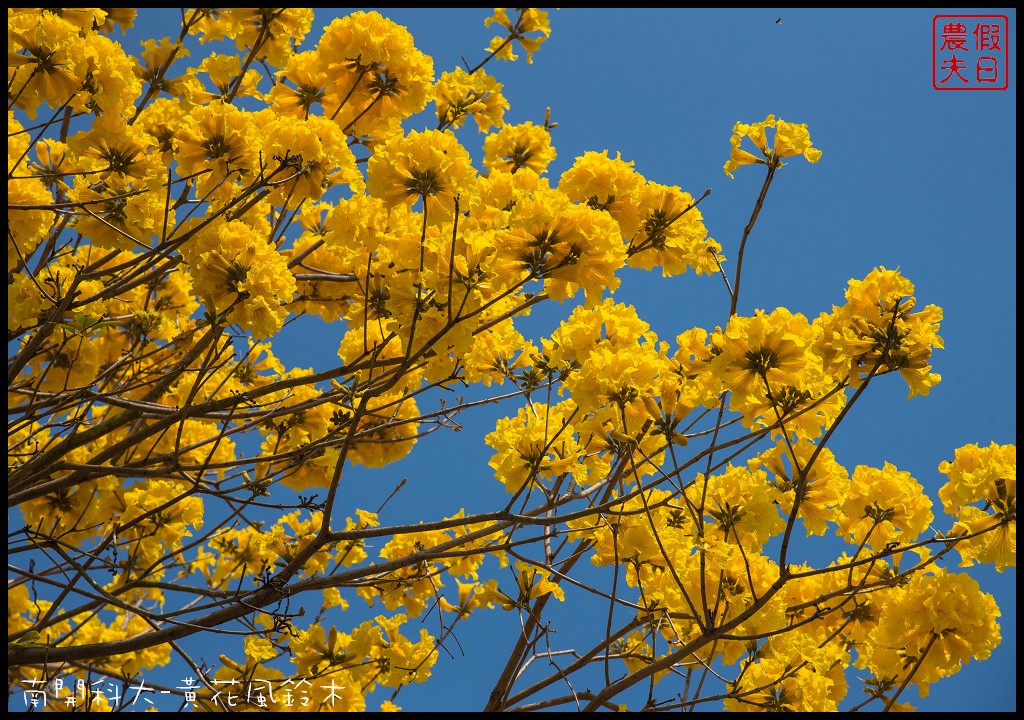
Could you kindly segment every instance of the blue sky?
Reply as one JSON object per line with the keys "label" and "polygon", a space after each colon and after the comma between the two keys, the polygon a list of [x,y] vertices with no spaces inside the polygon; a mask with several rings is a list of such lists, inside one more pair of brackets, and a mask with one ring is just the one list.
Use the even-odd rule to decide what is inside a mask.
{"label": "blue sky", "polygon": [[[708,187],[713,191],[700,207],[707,227],[731,261],[764,176],[759,168],[742,167],[730,181],[723,172],[733,123],[760,121],[768,114],[808,125],[813,143],[824,152],[817,166],[796,158],[779,172],[748,246],[739,313],[782,306],[811,317],[842,302],[847,280],[864,277],[874,266],[898,267],[915,284],[919,304],[937,303],[945,312],[941,333],[946,345],[932,360],[943,381],[927,397],[906,401],[906,386],[894,377],[879,380],[831,442],[832,449],[847,468],[891,462],[923,483],[936,503],[936,528],[948,527],[936,494],[945,479],[936,468],[964,443],[1016,442],[1016,200],[1016,47],[1011,43],[1008,91],[944,92],[932,88],[932,10],[560,10],[551,12],[552,34],[532,63],[490,63],[511,105],[506,122],[541,121],[550,106],[558,156],[547,172],[553,182],[586,150],[618,152],[646,178],[700,195]],[[514,414],[516,405],[459,416],[463,432],[425,437],[407,460],[380,471],[348,470],[344,482],[353,491],[353,505],[375,509],[402,476],[410,480],[382,520],[389,523],[445,514],[486,510],[504,501],[504,490],[493,478],[483,440],[499,414]],[[429,683],[404,689],[396,701],[406,709],[480,709],[519,626],[515,614],[493,611],[462,626],[454,658],[442,656]],[[1016,708],[1015,573],[974,568],[971,572],[1000,605],[1003,643],[986,663],[971,663],[958,676],[932,686],[930,696],[919,700],[913,687],[901,697],[924,710],[1010,710]],[[615,300],[630,303],[666,341],[693,326],[712,329],[728,318],[728,302],[720,278],[626,272]],[[380,12],[409,28],[419,48],[434,58],[436,76],[466,59],[475,64],[492,34],[482,26],[487,10],[384,10]],[[337,365],[338,331],[315,320],[303,321],[273,342],[286,365],[324,369]],[[124,45],[132,52],[139,38],[169,35],[177,14],[142,10]],[[605,617],[582,600],[556,615],[566,638]],[[535,314],[523,328],[548,335],[573,305],[568,303]],[[483,136],[471,124],[458,135],[479,161]],[[320,9],[303,50],[312,46],[335,13]],[[352,597],[353,619],[338,617],[339,629],[357,625],[366,603]],[[1015,10],[971,10],[972,14],[1007,14],[1015,44]],[[433,126],[427,116],[406,122],[408,130]]]}

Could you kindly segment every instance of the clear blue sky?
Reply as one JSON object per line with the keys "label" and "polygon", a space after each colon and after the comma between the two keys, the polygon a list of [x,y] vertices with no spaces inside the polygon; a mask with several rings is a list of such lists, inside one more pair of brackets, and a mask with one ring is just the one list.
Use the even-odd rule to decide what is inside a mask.
{"label": "clear blue sky", "polygon": [[[763,178],[760,168],[741,168],[732,181],[723,174],[732,123],[763,120],[767,113],[809,125],[813,144],[825,153],[815,167],[798,158],[778,173],[748,248],[739,312],[783,306],[811,317],[840,303],[849,278],[863,278],[874,266],[899,267],[915,284],[919,302],[942,306],[945,349],[936,353],[933,364],[944,380],[928,397],[906,401],[906,386],[891,376],[876,384],[830,445],[845,466],[891,462],[920,480],[936,502],[936,529],[949,527],[936,494],[945,480],[936,467],[964,443],[1016,443],[1016,44],[1015,10],[969,11],[1010,16],[1009,90],[980,92],[943,92],[932,89],[932,10],[562,10],[551,12],[552,35],[533,60],[489,65],[511,104],[505,121],[541,123],[547,106],[559,125],[552,135],[558,156],[548,173],[554,182],[586,150],[619,152],[646,178],[700,195],[709,186],[713,194],[700,206],[707,226],[731,261]],[[504,490],[494,479],[482,441],[499,413],[487,410],[461,416],[462,433],[424,438],[407,460],[381,471],[348,470],[344,482],[353,492],[353,506],[375,509],[402,476],[410,481],[382,519],[388,523],[422,519],[424,506],[442,513],[482,511],[504,501]],[[515,614],[494,611],[461,626],[454,659],[442,655],[428,684],[403,689],[396,702],[406,709],[480,709],[519,626]],[[971,569],[1002,610],[1003,643],[986,663],[971,663],[956,677],[934,685],[923,700],[912,687],[901,697],[924,710],[1011,710],[1016,708],[1016,572]],[[633,304],[664,340],[696,325],[711,329],[727,320],[728,304],[721,281],[688,273],[675,279],[628,271],[615,299]],[[492,34],[482,26],[488,10],[381,10],[410,29],[419,48],[434,58],[436,76],[466,59],[475,64]],[[317,321],[301,322],[302,343],[279,337],[273,345],[287,365],[324,369],[337,363],[338,331]],[[603,625],[605,611],[567,602],[555,617],[563,647],[571,646],[572,632]],[[143,10],[124,44],[132,52],[138,39],[175,33],[176,13]],[[526,328],[548,334],[570,304],[533,317]],[[320,9],[303,49],[311,48],[334,13]],[[353,596],[350,617],[338,617],[339,630],[358,625],[366,603]],[[483,137],[471,126],[459,136],[478,160]],[[435,124],[426,116],[405,123],[410,130]],[[860,700],[857,682],[843,707]],[[379,690],[370,708],[388,696]]]}

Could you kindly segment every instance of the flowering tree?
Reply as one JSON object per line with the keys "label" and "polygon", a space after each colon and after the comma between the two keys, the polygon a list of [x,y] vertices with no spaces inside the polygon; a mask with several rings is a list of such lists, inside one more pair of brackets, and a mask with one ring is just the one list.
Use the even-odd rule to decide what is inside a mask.
{"label": "flowering tree", "polygon": [[[734,125],[726,173],[764,171],[764,182],[731,262],[703,224],[700,196],[647,180],[619,156],[587,151],[556,182],[545,174],[554,156],[551,117],[507,125],[502,85],[486,70],[525,51],[528,63],[550,32],[544,11],[499,9],[484,23],[498,32],[477,64],[439,75],[403,27],[372,12],[357,12],[328,24],[312,50],[298,51],[313,22],[304,9],[185,10],[178,38],[149,41],[136,58],[107,36],[134,22],[133,10],[24,10],[9,13],[9,507],[16,509],[9,549],[9,692],[34,691],[93,710],[128,706],[143,677],[174,660],[192,669],[195,686],[173,689],[187,708],[395,709],[401,687],[422,682],[483,615],[516,628],[510,646],[494,648],[488,710],[562,708],[834,710],[861,707],[897,709],[909,683],[923,690],[999,644],[998,607],[970,576],[946,568],[945,559],[1015,566],[1015,446],[967,446],[944,453],[943,524],[920,482],[898,467],[841,466],[827,444],[881,375],[899,374],[913,397],[931,391],[941,309],[917,302],[910,280],[883,266],[849,283],[842,303],[811,319],[783,308],[742,316],[738,311],[746,245],[778,172],[804,172],[821,157],[806,126],[774,118]],[[388,520],[401,486],[372,508],[355,505],[348,492],[474,407],[499,402],[512,407],[486,439],[500,501],[480,512],[425,510],[418,525]],[[724,285],[726,327],[681,329],[673,344],[659,339],[632,307],[609,298],[626,266]],[[275,357],[270,340],[295,342],[288,326],[299,315],[317,315],[339,342],[335,367],[287,368]],[[554,607],[597,598],[605,609],[566,645],[552,621]],[[516,321],[551,299],[578,303],[566,320],[534,342]],[[485,136],[481,169],[460,139],[470,119]],[[186,39],[237,46],[188,64]],[[124,685],[116,697],[91,690],[96,677]],[[868,696],[849,692],[854,666]]]}

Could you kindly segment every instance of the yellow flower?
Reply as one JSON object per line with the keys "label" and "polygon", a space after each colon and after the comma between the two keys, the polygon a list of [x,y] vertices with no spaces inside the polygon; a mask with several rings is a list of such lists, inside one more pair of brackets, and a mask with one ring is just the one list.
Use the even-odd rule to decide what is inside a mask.
{"label": "yellow flower", "polygon": [[206,104],[215,100],[229,101],[234,97],[253,97],[262,100],[262,94],[257,90],[257,86],[262,77],[259,71],[253,68],[249,68],[242,79],[241,83],[236,85],[236,77],[241,74],[242,66],[242,59],[237,55],[212,53],[201,61],[198,71],[207,75],[216,92],[196,94],[192,99],[197,103]]}
{"label": "yellow flower", "polygon": [[[808,463],[818,447],[805,440],[791,445],[781,441],[775,447],[748,461],[748,468],[762,467],[772,474],[771,484],[780,491],[778,498],[782,510],[788,517],[796,497],[800,497],[799,517],[803,520],[807,534],[824,535],[828,522],[836,522],[840,520],[839,508],[845,500],[850,480],[846,469],[836,461],[832,452],[826,448],[820,450],[812,466],[808,469]],[[804,478],[798,477],[798,469],[793,466],[793,454],[797,459],[800,470],[804,471]]]}
{"label": "yellow flower", "polygon": [[296,664],[296,671],[299,676],[307,676],[313,673],[320,674],[333,665],[341,665],[350,660],[346,650],[352,639],[332,626],[328,635],[321,624],[314,624],[307,630],[298,630],[289,643],[290,661]]}
{"label": "yellow flower", "polygon": [[[515,21],[510,20],[506,8],[496,8],[493,16],[485,20],[486,28],[496,23],[508,30],[508,35],[504,38],[500,36],[493,38],[487,49],[503,61],[514,61],[519,57],[512,52],[512,41],[517,40],[527,53],[527,62],[532,63],[533,54],[550,34],[550,26],[547,12],[534,8],[518,8],[519,15]],[[525,33],[539,33],[529,38]]]}
{"label": "yellow flower", "polygon": [[173,152],[174,140],[178,129],[187,112],[181,101],[176,98],[165,98],[161,97],[151,102],[139,116],[133,127],[148,133],[154,139],[161,154],[161,160],[165,166],[171,163]]}
{"label": "yellow flower", "polygon": [[[56,491],[45,496],[22,503],[19,508],[26,523],[42,532],[58,536],[67,542],[77,542],[94,537],[104,532],[115,512],[119,512],[123,491],[111,476],[92,481],[77,484],[70,488]],[[44,448],[47,435],[45,431],[36,438]],[[12,456],[16,456],[18,446],[14,444]],[[67,460],[75,461],[78,452]]]}
{"label": "yellow flower", "polygon": [[[167,172],[164,164],[147,153],[153,146],[153,139],[149,134],[134,126],[130,126],[121,118],[115,115],[103,115],[94,122],[90,130],[79,133],[68,139],[68,148],[79,156],[80,166],[76,169],[94,172],[104,181],[112,174],[137,180],[149,177],[161,177]],[[94,184],[97,176],[90,175],[87,179]]]}
{"label": "yellow flower", "polygon": [[554,479],[565,473],[579,473],[582,469],[579,463],[583,450],[576,441],[574,429],[570,421],[574,404],[567,402],[552,406],[536,405],[519,409],[515,418],[502,418],[497,421],[495,431],[486,436],[485,442],[496,451],[489,463],[509,493],[516,493],[529,482]]}
{"label": "yellow flower", "polygon": [[[313,105],[322,102],[326,94],[327,73],[320,61],[320,56],[312,50],[292,55],[285,70],[278,73],[280,79],[264,97],[279,114],[303,118],[308,116]],[[284,83],[286,79],[291,85]]]}
{"label": "yellow flower", "polygon": [[458,142],[451,132],[432,131],[420,132],[413,131],[405,136],[397,136],[388,141],[371,156],[367,170],[367,189],[369,194],[382,200],[389,206],[403,204],[410,205],[423,198],[428,222],[439,223],[452,220],[455,209],[455,197],[472,186],[476,173],[472,166],[469,154]]}
{"label": "yellow flower", "polygon": [[656,391],[656,380],[660,374],[667,374],[669,366],[663,354],[650,344],[633,344],[626,342],[614,349],[605,345],[596,348],[588,354],[579,370],[573,372],[565,382],[573,397],[583,411],[588,412],[604,405],[612,405],[622,410],[616,429],[634,438],[642,431],[648,415],[640,398],[649,396]]}
{"label": "yellow flower", "polygon": [[178,173],[184,177],[193,177],[199,193],[204,195],[223,183],[226,194],[230,195],[239,176],[248,174],[254,162],[253,142],[257,136],[256,129],[248,113],[218,101],[204,106],[196,107],[181,123],[174,144],[174,157],[178,164]]}
{"label": "yellow flower", "polygon": [[637,232],[633,235],[628,248],[628,266],[650,270],[660,264],[663,276],[668,277],[684,273],[691,266],[698,274],[709,275],[717,273],[725,258],[721,254],[721,245],[709,237],[700,212],[690,194],[682,191],[678,187],[649,182],[637,193],[635,202],[641,218],[641,224]]}
{"label": "yellow flower", "polygon": [[[482,231],[493,231],[502,229],[507,227],[520,199],[528,197],[538,191],[546,192],[550,190],[549,181],[532,170],[512,173],[499,170],[479,175],[472,190],[460,205],[466,207],[470,216],[466,221],[474,224]],[[513,280],[503,276],[497,280],[505,287],[515,284]],[[497,243],[491,242],[490,246],[494,247]]]}
{"label": "yellow flower", "polygon": [[780,118],[777,122],[773,149],[776,157],[786,157],[798,155],[803,155],[808,162],[815,163],[821,158],[821,150],[811,147],[811,142],[807,125],[783,122]]}
{"label": "yellow flower", "polygon": [[501,128],[498,133],[488,135],[484,142],[485,157],[483,162],[485,167],[493,172],[499,170],[513,173],[522,168],[528,168],[539,174],[543,173],[557,154],[551,143],[550,133],[543,126],[535,126],[531,121],[517,125],[507,125]]}
{"label": "yellow flower", "polygon": [[[781,158],[802,154],[810,163],[815,163],[821,158],[821,150],[812,147],[806,124],[788,123],[769,114],[763,122],[748,124],[736,122],[730,142],[732,147],[729,161],[723,166],[726,173],[731,179],[735,170],[741,165],[752,164],[781,165]],[[740,147],[743,137],[749,138],[760,152],[764,159],[758,157]],[[775,133],[771,151],[769,151],[766,130],[773,129]]]}
{"label": "yellow flower", "polygon": [[[994,563],[998,572],[1016,565],[1016,445],[998,445],[994,442],[985,448],[972,444],[956,449],[953,462],[945,461],[939,464],[939,471],[948,476],[949,480],[939,491],[945,512],[957,518],[950,535],[983,533],[975,537],[962,540],[954,546],[961,557],[961,567],[971,566],[977,561]],[[976,507],[975,503],[981,503],[982,507]]]}
{"label": "yellow flower", "polygon": [[93,111],[104,115],[130,117],[135,114],[135,103],[141,93],[141,83],[134,70],[133,60],[128,57],[120,44],[96,33],[87,33],[76,59],[77,74],[88,79],[84,90],[71,100],[71,106],[81,112]]}
{"label": "yellow flower", "polygon": [[52,12],[75,27],[77,31],[91,31],[96,26],[103,23],[106,15],[106,10],[95,8],[55,8],[47,12]]}
{"label": "yellow flower", "polygon": [[[10,272],[27,261],[32,255],[39,243],[50,229],[54,217],[53,213],[42,209],[34,210],[14,210],[15,205],[26,205],[47,206],[52,204],[54,200],[53,195],[43,182],[35,178],[7,180],[9,209],[8,216],[8,271]],[[9,285],[9,309],[14,304]],[[23,273],[18,273],[15,278],[23,277]]]}
{"label": "yellow flower", "polygon": [[715,539],[727,544],[737,543],[746,550],[761,548],[770,538],[783,532],[786,524],[776,508],[781,494],[767,483],[766,474],[761,470],[752,471],[742,467],[730,466],[705,482],[703,475],[698,476],[696,483],[688,489],[687,496],[695,506],[704,501],[704,514],[713,518],[711,523],[717,531]]}
{"label": "yellow flower", "polygon": [[1001,640],[1000,629],[996,620],[1001,614],[992,596],[981,591],[976,580],[965,574],[950,573],[933,565],[933,574],[916,573],[907,585],[895,587],[885,594],[878,613],[879,621],[864,643],[858,644],[858,667],[868,667],[878,678],[893,678],[898,682],[913,669],[913,683],[918,685],[922,696],[928,695],[928,685],[957,672],[971,659],[985,660]]}
{"label": "yellow flower", "polygon": [[277,653],[270,641],[265,638],[256,635],[246,636],[244,643],[244,650],[247,657],[252,657],[256,662],[276,657]]}
{"label": "yellow flower", "polygon": [[464,583],[456,580],[458,591],[458,605],[454,605],[448,601],[446,597],[441,596],[439,600],[440,607],[445,611],[458,613],[458,619],[467,619],[473,611],[481,607],[491,607],[490,603],[482,602],[481,596],[478,591],[483,587],[477,582]]}
{"label": "yellow flower", "polygon": [[512,376],[514,371],[528,366],[532,355],[536,353],[536,347],[514,328],[513,319],[509,318],[474,336],[473,344],[463,357],[466,370],[466,379],[470,382],[479,382],[489,387],[493,381],[503,385],[505,379]]}
{"label": "yellow flower", "polygon": [[[282,67],[292,55],[292,48],[300,45],[312,26],[314,15],[310,8],[230,8],[224,10],[208,12],[190,27],[190,34],[199,34],[201,43],[227,38],[235,40],[236,48],[240,51],[247,48],[256,50],[256,59],[266,59],[271,65]],[[253,48],[258,39],[261,43],[258,48]]]}
{"label": "yellow flower", "polygon": [[693,515],[682,498],[673,498],[673,492],[651,489],[634,495],[617,507],[619,511],[599,519],[585,517],[569,522],[571,537],[588,539],[594,544],[594,553],[590,562],[598,567],[627,562],[649,564],[664,568],[668,563],[661,549],[678,548],[687,555],[693,547],[692,539],[695,533]]}
{"label": "yellow flower", "polygon": [[56,108],[71,100],[83,87],[83,78],[76,62],[83,57],[86,44],[73,24],[44,9],[9,16],[9,96],[15,107],[24,109],[30,119],[34,119],[39,105],[45,102],[52,108]]}
{"label": "yellow flower", "polygon": [[725,164],[724,169],[727,175],[733,179],[733,173],[739,166],[758,163],[765,164],[763,160],[745,150],[739,147],[742,137],[735,135],[730,140],[732,147],[729,161]]}
{"label": "yellow flower", "polygon": [[958,542],[954,547],[961,556],[960,567],[971,567],[977,562],[994,564],[997,571],[1001,572],[1008,567],[1016,567],[1016,525],[1015,516],[1002,511],[992,514],[974,506],[963,507],[948,536],[952,537],[959,535],[978,535]]}
{"label": "yellow flower", "polygon": [[305,118],[277,114],[267,109],[257,114],[256,120],[260,130],[260,143],[264,160],[271,172],[279,170],[272,178],[279,183],[270,196],[270,202],[276,206],[287,203],[293,207],[304,201],[320,199],[324,191],[336,185],[347,184],[353,191],[363,192],[363,176],[347,143],[346,138],[337,125],[322,117],[313,115]]}
{"label": "yellow flower", "polygon": [[509,107],[508,101],[501,95],[502,85],[481,69],[470,75],[460,68],[452,72],[444,72],[434,89],[434,98],[436,103],[438,120],[442,125],[457,128],[462,125],[467,116],[472,115],[478,126],[480,132],[485,132],[492,126],[502,126],[504,113]]}
{"label": "yellow flower", "polygon": [[[76,177],[75,186],[67,193],[70,200],[87,204],[74,215],[73,225],[76,230],[89,239],[98,247],[125,250],[151,247],[154,238],[158,238],[164,227],[163,223],[166,206],[165,200],[157,192],[139,191],[146,184],[129,181],[127,177],[111,174],[104,183],[98,184],[82,176]],[[175,215],[174,210],[167,210],[168,223],[173,224]]]}
{"label": "yellow flower", "polygon": [[344,129],[358,136],[375,135],[389,128],[390,121],[401,120],[422,110],[428,102],[433,81],[433,60],[414,46],[413,38],[407,29],[375,12],[360,12],[333,21],[325,28],[316,50],[328,80],[326,96],[322,101],[326,114]]}
{"label": "yellow flower", "polygon": [[771,428],[772,437],[783,435],[811,440],[820,436],[836,419],[846,403],[846,393],[837,390],[836,382],[831,375],[825,373],[819,362],[811,361],[805,365],[800,385],[787,385],[772,388],[769,394],[763,385],[744,397],[736,397],[732,407],[743,414],[744,425],[751,429]]}
{"label": "yellow flower", "polygon": [[846,295],[846,305],[834,308],[831,314],[822,314],[814,323],[816,333],[815,350],[823,358],[825,368],[837,381],[848,377],[851,387],[858,387],[869,374],[898,371],[911,388],[908,397],[927,394],[941,379],[941,375],[931,372],[930,359],[933,348],[943,348],[943,342],[938,332],[943,310],[931,304],[918,312],[911,312],[916,305],[913,284],[896,270],[876,268],[862,281],[851,279]]}
{"label": "yellow flower", "polygon": [[638,195],[645,182],[644,178],[633,169],[633,163],[623,161],[618,153],[615,159],[609,157],[606,150],[603,154],[589,151],[576,159],[572,167],[563,174],[558,183],[558,189],[575,202],[585,203],[591,208],[606,211],[617,221],[625,238],[632,238],[639,228],[641,221]]}
{"label": "yellow flower", "polygon": [[509,595],[498,589],[496,580],[488,581],[480,593],[482,602],[500,604],[505,610],[522,609],[531,600],[551,594],[560,601],[564,601],[564,591],[560,585],[550,580],[550,572],[543,568],[518,560],[515,565],[517,586],[515,596]]}
{"label": "yellow flower", "polygon": [[115,24],[120,26],[123,35],[133,26],[137,12],[136,8],[108,8],[104,10],[105,16],[97,29],[101,32],[112,32]]}
{"label": "yellow flower", "polygon": [[587,306],[597,303],[605,290],[615,291],[620,282],[615,273],[625,264],[625,247],[617,224],[608,214],[585,206],[571,204],[565,195],[557,191],[536,191],[530,198],[525,197],[515,205],[510,223],[511,227],[498,233],[499,244],[494,271],[518,276],[524,268],[535,277],[545,279],[545,290],[552,297],[560,300],[572,297],[578,288],[584,288]]}
{"label": "yellow flower", "polygon": [[591,307],[576,307],[567,320],[563,321],[548,340],[542,341],[550,364],[557,367],[567,367],[575,362],[584,363],[597,347],[627,352],[635,351],[639,345],[653,346],[658,338],[650,329],[650,325],[639,317],[634,307],[605,298],[602,302]]}
{"label": "yellow flower", "polygon": [[744,670],[725,701],[725,708],[732,711],[821,712],[837,712],[837,703],[845,696],[845,683],[841,669],[848,659],[835,643],[819,646],[819,640],[805,632],[774,635],[758,649],[755,658]]}
{"label": "yellow flower", "polygon": [[847,541],[855,545],[863,544],[877,551],[883,549],[891,542],[904,543],[914,542],[933,520],[932,504],[920,483],[905,471],[900,471],[887,461],[882,469],[859,465],[854,470],[845,500],[842,505],[837,535],[844,536]]}
{"label": "yellow flower", "polygon": [[255,339],[263,339],[278,332],[288,312],[280,303],[290,301],[295,291],[295,278],[288,270],[285,258],[254,229],[242,221],[230,221],[205,227],[182,246],[182,255],[192,271],[194,290],[197,295],[215,306],[218,312],[231,308],[228,320],[252,331]]}
{"label": "yellow flower", "polygon": [[169,77],[168,73],[172,64],[176,61],[190,55],[189,51],[181,42],[171,42],[169,38],[164,38],[160,40],[148,39],[141,41],[143,48],[137,57],[132,57],[136,76],[142,81],[153,85],[155,89],[175,94],[174,90],[178,87],[183,76]]}
{"label": "yellow flower", "polygon": [[369,468],[381,467],[401,459],[410,453],[417,440],[419,423],[412,421],[420,415],[415,398],[405,397],[398,393],[386,393],[375,398],[368,404],[368,413],[361,418],[355,439],[356,443],[349,452],[349,461],[355,464],[361,464]]}
{"label": "yellow flower", "polygon": [[710,343],[719,352],[711,361],[711,369],[734,394],[733,401],[739,403],[744,396],[758,396],[767,391],[776,392],[787,386],[802,387],[807,361],[806,349],[811,339],[810,327],[804,315],[791,313],[784,308],[778,308],[769,314],[757,309],[754,317],[733,316],[724,331],[715,332]]}

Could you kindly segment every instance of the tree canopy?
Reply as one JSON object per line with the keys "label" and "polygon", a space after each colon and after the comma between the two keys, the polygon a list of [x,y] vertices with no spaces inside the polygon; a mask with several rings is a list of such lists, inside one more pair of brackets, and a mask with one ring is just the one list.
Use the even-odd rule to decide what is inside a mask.
{"label": "tree canopy", "polygon": [[[722,149],[725,175],[762,174],[741,238],[725,243],[711,237],[700,208],[712,192],[653,182],[617,153],[588,151],[553,178],[557,114],[509,123],[500,62],[532,59],[552,34],[546,11],[498,8],[484,23],[493,37],[480,56],[441,71],[401,25],[375,12],[353,11],[312,36],[312,9],[182,9],[179,35],[149,41],[133,56],[113,38],[136,20],[133,9],[25,9],[9,11],[9,695],[29,694],[53,708],[134,709],[146,683],[190,709],[398,710],[404,686],[430,682],[437,664],[458,662],[459,637],[496,624],[509,628],[493,646],[485,709],[907,709],[906,687],[921,691],[991,653],[1001,640],[996,602],[962,566],[1015,567],[1015,445],[993,443],[934,449],[943,484],[935,493],[894,463],[843,465],[828,444],[882,377],[899,378],[911,402],[942,380],[932,365],[944,314],[900,270],[880,266],[836,289],[836,303],[811,315],[780,308],[741,313],[742,282],[760,269],[745,260],[772,188],[792,173],[814,173],[823,154],[800,118],[743,117]],[[445,464],[417,467],[442,500],[398,521],[405,480],[381,490],[375,475],[492,406],[499,417],[484,438],[491,461],[478,474],[495,488],[492,506],[467,508],[446,494]],[[626,269],[720,286],[719,322],[661,338],[617,290]],[[338,360],[322,366],[286,366],[273,345],[308,343],[307,331],[333,339]],[[527,315],[563,302],[565,317],[535,337],[524,329]],[[150,680],[171,663],[190,669],[190,686]]]}

